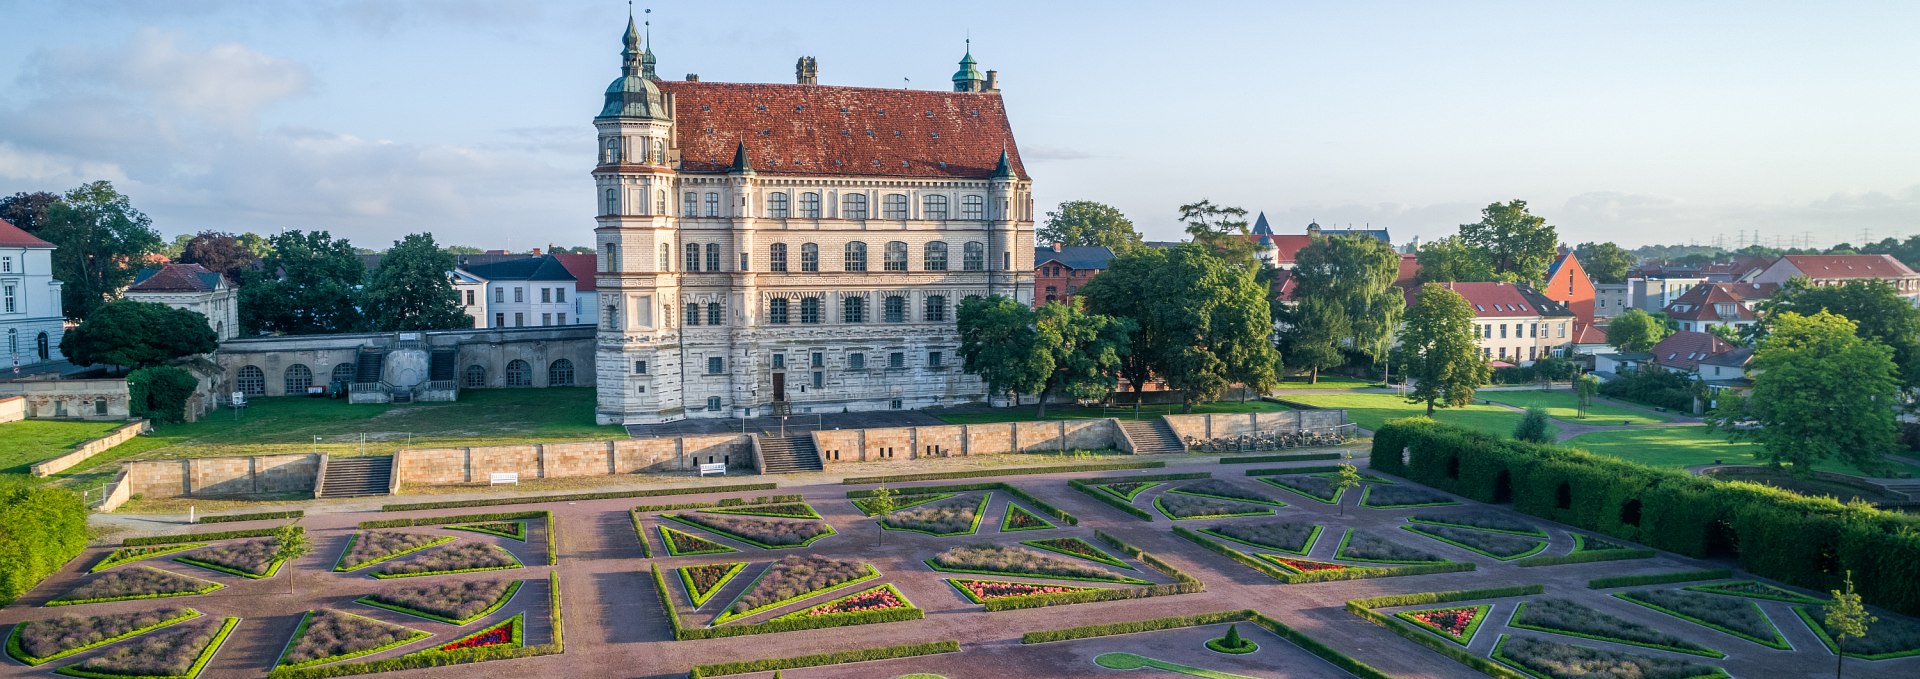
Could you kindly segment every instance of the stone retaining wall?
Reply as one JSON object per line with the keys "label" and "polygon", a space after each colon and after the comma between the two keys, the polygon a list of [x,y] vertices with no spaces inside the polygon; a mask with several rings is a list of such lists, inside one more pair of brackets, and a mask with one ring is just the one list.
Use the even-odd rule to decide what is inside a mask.
{"label": "stone retaining wall", "polygon": [[311,493],[317,480],[320,457],[317,453],[267,456],[202,458],[132,462],[125,467],[128,493],[147,498],[249,496],[295,493]]}
{"label": "stone retaining wall", "polygon": [[1323,409],[1229,414],[1165,415],[1164,419],[1182,441],[1190,437],[1202,439],[1253,433],[1268,433],[1278,431],[1325,429],[1349,423],[1344,409]]}
{"label": "stone retaining wall", "polygon": [[1084,449],[1126,449],[1117,421],[1109,419],[1087,419],[1005,423],[814,431],[811,435],[824,465],[882,460],[981,455]]}
{"label": "stone retaining wall", "polygon": [[20,396],[0,396],[0,423],[5,423],[23,420],[26,416],[26,400]]}
{"label": "stone retaining wall", "polygon": [[518,473],[522,479],[615,475],[642,472],[693,471],[700,463],[725,463],[734,468],[753,469],[751,440],[746,435],[730,434],[661,438],[400,450],[395,455],[396,482],[401,485],[438,485],[487,482],[491,473]]}
{"label": "stone retaining wall", "polygon": [[57,457],[32,465],[31,472],[35,477],[45,477],[72,467],[93,456],[111,449],[140,434],[151,430],[151,424],[146,419],[137,419],[119,427],[106,435],[80,443],[72,451]]}

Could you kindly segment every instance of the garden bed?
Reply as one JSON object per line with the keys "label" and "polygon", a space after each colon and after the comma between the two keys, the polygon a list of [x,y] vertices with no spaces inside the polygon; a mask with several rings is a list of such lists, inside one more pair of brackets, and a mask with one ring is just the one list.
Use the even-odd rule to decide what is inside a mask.
{"label": "garden bed", "polygon": [[371,530],[356,533],[350,537],[347,545],[333,568],[337,572],[352,571],[453,541],[456,537],[382,530]]}
{"label": "garden bed", "polygon": [[880,525],[885,530],[912,532],[941,537],[975,534],[993,493],[987,492],[977,501],[964,498],[956,498],[938,503],[926,504],[911,509],[896,511],[878,520]]}
{"label": "garden bed", "polygon": [[175,626],[164,632],[145,636],[88,660],[56,670],[57,674],[98,679],[191,679],[198,676],[224,643],[241,619],[229,616],[218,621],[208,620]]}
{"label": "garden bed", "polygon": [[1742,597],[1802,604],[1820,605],[1826,603],[1825,599],[1818,598],[1762,582],[1751,580],[1690,586],[1683,589],[1712,594]]}
{"label": "garden bed", "polygon": [[1094,487],[1113,496],[1117,497],[1129,502],[1145,491],[1161,484],[1157,482],[1139,481],[1141,482],[1121,482],[1102,484]]}
{"label": "garden bed", "polygon": [[508,538],[522,542],[526,542],[528,529],[526,521],[497,521],[445,526],[446,529],[479,533]]}
{"label": "garden bed", "polygon": [[1613,594],[1618,598],[1778,650],[1793,650],[1791,646],[1768,616],[1752,601],[1683,590],[1638,590]]}
{"label": "garden bed", "polygon": [[6,645],[7,655],[28,665],[38,665],[199,617],[200,613],[191,608],[163,607],[144,611],[83,617],[70,615],[15,624],[9,634]]}
{"label": "garden bed", "polygon": [[[903,510],[913,507],[954,497],[956,493],[931,493],[933,494],[901,495],[894,497],[895,511]],[[853,499],[852,503],[867,516],[874,516],[879,513],[874,510],[871,497]]]}
{"label": "garden bed", "polygon": [[754,516],[780,518],[817,519],[823,518],[809,504],[802,502],[793,502],[746,507],[731,507],[700,510],[700,513],[711,514]]}
{"label": "garden bed", "polygon": [[1217,479],[1209,479],[1175,488],[1166,492],[1176,494],[1189,495],[1277,506],[1286,506],[1284,503],[1254,491],[1245,489],[1226,481]]}
{"label": "garden bed", "polygon": [[1303,559],[1297,559],[1262,553],[1254,556],[1294,573],[1305,573],[1325,571],[1336,571],[1352,569],[1356,567],[1343,564]]}
{"label": "garden bed", "polygon": [[1500,533],[1443,525],[1416,524],[1402,527],[1406,531],[1427,537],[1501,561],[1508,561],[1534,555],[1544,550],[1549,543],[1545,540],[1523,537],[1507,533]]}
{"label": "garden bed", "polygon": [[519,568],[523,565],[512,553],[496,545],[485,543],[468,543],[450,547],[443,547],[420,553],[402,562],[393,562],[371,573],[373,577],[380,579],[512,569]]}
{"label": "garden bed", "polygon": [[728,553],[740,551],[734,548],[709,539],[665,526],[658,526],[664,544],[670,556],[686,556]]}
{"label": "garden bed", "polygon": [[1206,496],[1178,494],[1168,492],[1155,498],[1154,507],[1171,520],[1185,520],[1270,515],[1274,514],[1274,510],[1271,506],[1252,505],[1235,501],[1221,500]]}
{"label": "garden bed", "polygon": [[1567,599],[1542,598],[1520,604],[1509,621],[1509,627],[1554,633],[1715,658],[1725,657],[1723,653],[1685,640],[1659,629],[1620,618]]}
{"label": "garden bed", "polygon": [[829,601],[812,607],[772,618],[777,621],[807,619],[818,619],[838,616],[842,617],[874,612],[911,609],[915,608],[910,601],[891,584],[884,584]]}
{"label": "garden bed", "polygon": [[706,603],[747,566],[745,562],[710,564],[683,567],[676,569],[693,608],[697,610]]}
{"label": "garden bed", "polygon": [[151,599],[205,594],[224,588],[222,584],[145,566],[95,576],[77,587],[48,602],[46,606],[59,606],[143,599]]}
{"label": "garden bed", "polygon": [[[1882,660],[1920,655],[1920,625],[1906,618],[1883,617],[1869,626],[1866,636],[1848,639],[1845,646],[1845,656],[1869,660]],[[1839,652],[1831,634],[1824,624],[1824,614],[1807,606],[1794,606],[1795,612],[1821,640],[1830,652]]]}
{"label": "garden bed", "polygon": [[458,581],[419,585],[389,587],[373,594],[361,597],[355,602],[401,613],[456,625],[465,625],[491,614],[507,604],[523,584],[521,580],[493,580],[489,581]]}
{"label": "garden bed", "polygon": [[1013,502],[1009,502],[1000,528],[1001,532],[1012,532],[1051,529],[1056,527],[1053,523]]}
{"label": "garden bed", "polygon": [[1475,606],[1453,607],[1396,612],[1395,616],[1420,628],[1434,633],[1461,646],[1468,646],[1479,629],[1488,618],[1491,604],[1482,604]]}
{"label": "garden bed", "polygon": [[716,625],[747,617],[806,599],[833,589],[879,577],[878,570],[868,564],[810,555],[804,556],[792,555],[775,562],[764,571],[712,623]]}
{"label": "garden bed", "polygon": [[1530,522],[1501,511],[1473,511],[1457,513],[1416,513],[1407,518],[1410,523],[1460,527],[1499,533],[1545,538],[1549,535],[1545,530]]}
{"label": "garden bed", "polygon": [[1446,562],[1445,558],[1417,549],[1399,545],[1371,532],[1357,529],[1348,529],[1336,551],[1335,558],[1355,561],[1397,564],[1420,564]]}
{"label": "garden bed", "polygon": [[1522,636],[1502,636],[1490,655],[1493,659],[1530,675],[1544,679],[1579,679],[1631,677],[1637,679],[1714,679],[1728,676],[1724,670],[1717,667],[1680,659],[1650,657],[1637,654],[1598,649]]}
{"label": "garden bed", "polygon": [[1077,561],[1033,550],[995,545],[976,545],[950,549],[925,562],[936,571],[993,575],[1011,575],[1073,580],[1148,585],[1147,581],[1121,575]]}
{"label": "garden bed", "polygon": [[1289,474],[1257,477],[1262,482],[1324,504],[1337,504],[1345,489],[1340,489],[1332,478],[1314,475]]}
{"label": "garden bed", "polygon": [[331,609],[323,609],[308,612],[302,619],[276,663],[276,667],[295,668],[317,665],[377,653],[430,637],[431,633]]}
{"label": "garden bed", "polygon": [[1231,524],[1203,528],[1198,532],[1250,546],[1304,556],[1309,552],[1323,530],[1320,525],[1278,521],[1254,524]]}
{"label": "garden bed", "polygon": [[521,648],[524,644],[524,613],[520,613],[454,641],[437,647],[437,651],[446,652],[483,648]]}
{"label": "garden bed", "polygon": [[765,549],[783,549],[804,547],[835,533],[834,529],[823,521],[801,521],[760,518],[693,514],[685,515],[661,514],[662,518],[697,527]]}
{"label": "garden bed", "polygon": [[1446,494],[1411,486],[1369,484],[1365,490],[1360,501],[1360,507],[1379,509],[1442,506],[1459,504],[1457,500]]}
{"label": "garden bed", "polygon": [[1089,560],[1129,570],[1137,570],[1132,566],[1083,539],[1076,537],[1021,541],[1020,544],[1077,558]]}
{"label": "garden bed", "polygon": [[89,569],[89,573],[97,573],[124,564],[207,546],[207,543],[196,542],[172,545],[137,546],[119,548],[110,552],[99,562]]}
{"label": "garden bed", "polygon": [[1061,594],[1099,589],[1093,587],[955,578],[950,578],[946,580],[968,600],[977,604],[983,604],[990,600]]}
{"label": "garden bed", "polygon": [[274,559],[278,545],[277,539],[265,538],[226,543],[194,550],[173,558],[176,562],[253,579],[271,578],[282,567],[283,561]]}

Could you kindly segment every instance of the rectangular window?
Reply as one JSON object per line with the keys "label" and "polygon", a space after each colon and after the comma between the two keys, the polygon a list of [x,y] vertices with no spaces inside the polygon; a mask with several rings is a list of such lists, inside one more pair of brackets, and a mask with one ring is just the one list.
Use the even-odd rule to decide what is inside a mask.
{"label": "rectangular window", "polygon": [[475,296],[473,290],[470,289],[465,291],[465,306],[471,306],[475,305]]}
{"label": "rectangular window", "polygon": [[785,368],[784,355],[783,353],[774,353],[772,356],[772,367],[776,369],[781,369]]}
{"label": "rectangular window", "polygon": [[812,387],[817,390],[823,388],[824,378],[824,372],[818,371],[812,372]]}
{"label": "rectangular window", "polygon": [[721,374],[724,370],[724,359],[721,357],[709,357],[707,360],[707,370],[708,374]]}
{"label": "rectangular window", "polygon": [[769,253],[770,270],[776,272],[787,272],[787,248],[785,244],[781,243],[775,243],[770,246]]}
{"label": "rectangular window", "polygon": [[963,198],[963,209],[962,218],[968,220],[979,220],[983,218],[983,198],[978,195],[968,195]]}
{"label": "rectangular window", "polygon": [[496,286],[494,289],[493,301],[496,303],[504,303],[504,288]]}
{"label": "rectangular window", "polygon": [[513,301],[516,303],[521,303],[525,301],[524,288],[516,286],[513,290]]}
{"label": "rectangular window", "polygon": [[552,303],[552,288],[540,288],[541,294],[541,303]]}
{"label": "rectangular window", "polygon": [[931,351],[928,355],[928,367],[933,368],[943,367],[943,354],[939,351]]}
{"label": "rectangular window", "polygon": [[720,261],[720,249],[718,244],[712,243],[706,244],[706,270],[710,272],[718,272],[721,270]]}
{"label": "rectangular window", "polygon": [[555,302],[558,303],[564,303],[567,301],[565,292],[565,288],[554,288]]}
{"label": "rectangular window", "polygon": [[566,313],[558,313],[556,315],[557,325],[567,325]]}
{"label": "rectangular window", "polygon": [[1528,323],[1529,333],[1530,338],[1539,338],[1539,324]]}
{"label": "rectangular window", "polygon": [[822,352],[811,352],[811,366],[815,368],[819,368],[824,366],[824,356]]}
{"label": "rectangular window", "polygon": [[495,313],[493,327],[505,327],[504,314],[502,313]]}
{"label": "rectangular window", "polygon": [[682,216],[689,217],[693,217],[698,215],[698,195],[694,192],[685,192],[683,196],[683,201]]}
{"label": "rectangular window", "polygon": [[11,273],[13,270],[13,261],[11,257],[6,257],[4,258],[0,258],[0,273]]}
{"label": "rectangular window", "polygon": [[18,305],[16,295],[16,285],[9,283],[0,288],[0,298],[4,298],[4,311],[7,313],[16,313]]}
{"label": "rectangular window", "polygon": [[904,368],[904,352],[890,352],[888,358],[888,367],[895,369]]}
{"label": "rectangular window", "polygon": [[552,325],[552,313],[543,313],[541,317],[541,325],[544,326]]}
{"label": "rectangular window", "polygon": [[1558,336],[1564,339],[1567,335],[1567,324],[1563,322],[1558,325]]}
{"label": "rectangular window", "polygon": [[864,353],[850,353],[848,356],[848,370],[864,370]]}
{"label": "rectangular window", "polygon": [[706,217],[720,217],[719,200],[719,194],[716,192],[709,192],[705,194]]}
{"label": "rectangular window", "polygon": [[634,362],[633,369],[634,374],[639,374],[643,375],[648,373],[648,362],[644,360],[639,360]]}
{"label": "rectangular window", "polygon": [[514,315],[514,327],[524,327],[525,323],[524,313],[516,312]]}
{"label": "rectangular window", "polygon": [[1503,323],[1499,325],[1499,336],[1504,339],[1508,337],[1508,328],[1507,324]]}

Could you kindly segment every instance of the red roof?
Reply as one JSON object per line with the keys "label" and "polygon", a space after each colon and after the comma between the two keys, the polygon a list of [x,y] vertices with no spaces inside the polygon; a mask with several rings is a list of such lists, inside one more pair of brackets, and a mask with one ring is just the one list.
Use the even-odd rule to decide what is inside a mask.
{"label": "red roof", "polygon": [[1607,344],[1606,328],[1590,323],[1584,323],[1576,322],[1572,338],[1574,344],[1595,345],[1602,345]]}
{"label": "red roof", "polygon": [[1894,279],[1920,276],[1889,254],[1873,255],[1787,255],[1782,258],[1808,277],[1817,280],[1844,279]]}
{"label": "red roof", "polygon": [[1420,266],[1417,260],[1417,256],[1409,253],[1401,255],[1398,265],[1398,272],[1395,284],[1408,292],[1415,290],[1418,286],[1417,280],[1420,273]]}
{"label": "red roof", "polygon": [[1654,355],[1655,362],[1665,367],[1692,372],[1696,371],[1701,360],[1735,350],[1735,346],[1710,333],[1689,331],[1681,331],[1669,336],[1654,346],[1650,353]]}
{"label": "red roof", "polygon": [[576,278],[576,291],[583,292],[597,290],[596,274],[598,263],[596,254],[552,254],[565,269]]}
{"label": "red roof", "polygon": [[1008,154],[1014,174],[1026,177],[1000,93],[996,92],[954,92],[779,84],[748,84],[695,81],[659,81],[660,90],[672,95],[682,172],[724,172],[732,165],[738,145],[744,141],[752,170],[763,174],[844,174],[987,179],[993,174],[1003,149]]}
{"label": "red roof", "polygon": [[221,275],[196,264],[166,264],[154,270],[140,272],[138,281],[127,288],[127,292],[201,292],[215,290]]}
{"label": "red roof", "polygon": [[[1500,318],[1550,316],[1574,316],[1568,308],[1549,299],[1528,287],[1504,283],[1490,282],[1451,282],[1441,284],[1461,295],[1474,310],[1477,318]],[[1409,308],[1415,303],[1419,288],[1405,290]]]}
{"label": "red roof", "polygon": [[0,218],[0,247],[45,248],[54,248],[53,244],[34,236],[4,220]]}
{"label": "red roof", "polygon": [[[1674,320],[1707,321],[1752,321],[1757,319],[1751,304],[1771,296],[1778,290],[1778,284],[1730,283],[1702,283],[1696,285],[1670,303],[1664,311]],[[1732,305],[1731,314],[1723,316],[1717,306],[1723,304]]]}
{"label": "red roof", "polygon": [[1274,247],[1274,261],[1276,266],[1291,264],[1297,261],[1299,252],[1312,243],[1312,238],[1307,235],[1282,235],[1249,234],[1240,236],[1257,247],[1262,238],[1270,239]]}

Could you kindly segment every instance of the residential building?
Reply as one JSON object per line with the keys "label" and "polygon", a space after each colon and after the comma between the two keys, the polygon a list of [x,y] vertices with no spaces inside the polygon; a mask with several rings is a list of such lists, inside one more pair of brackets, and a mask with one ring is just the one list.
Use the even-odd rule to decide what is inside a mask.
{"label": "residential building", "polygon": [[477,327],[496,328],[559,326],[577,324],[572,298],[576,287],[575,277],[551,254],[536,258],[516,259],[467,266],[464,270],[486,282],[486,323]]}
{"label": "residential building", "polygon": [[630,22],[620,75],[606,90],[604,106],[593,122],[598,132],[595,199],[601,322],[597,348],[598,421],[604,424],[652,423],[687,418],[914,408],[984,400],[985,383],[959,369],[956,312],[961,299],[1002,294],[1030,305],[1034,292],[1032,192],[993,71],[981,72],[970,53],[962,59],[950,92],[818,85],[818,63],[802,58],[794,85],[661,80],[653,57]]}
{"label": "residential building", "polygon": [[1596,281],[1593,285],[1594,291],[1594,318],[1599,319],[1612,318],[1633,307],[1632,286],[1625,281],[1618,283],[1604,283]]}
{"label": "residential building", "polygon": [[1637,308],[1650,313],[1661,311],[1675,299],[1697,285],[1706,281],[1705,277],[1697,273],[1690,274],[1672,273],[1654,273],[1646,275],[1629,278],[1627,282],[1632,308]]}
{"label": "residential building", "polygon": [[1303,234],[1276,234],[1262,211],[1257,216],[1246,239],[1254,244],[1256,256],[1267,266],[1287,270],[1293,269],[1297,260],[1298,252],[1318,237],[1355,236],[1367,236],[1391,244],[1390,234],[1384,229],[1324,229],[1316,222],[1310,223]]}
{"label": "residential building", "polygon": [[[1476,341],[1485,358],[1497,366],[1527,365],[1546,356],[1564,356],[1573,339],[1573,327],[1578,319],[1569,308],[1528,286],[1494,282],[1456,283],[1443,284],[1463,297],[1475,312]],[[1407,291],[1409,308],[1417,301],[1418,290]]]}
{"label": "residential building", "polygon": [[52,265],[53,244],[32,235],[4,220],[0,220],[0,335],[4,335],[5,364],[0,369],[9,369],[62,360],[59,349],[64,327],[61,292],[61,281],[54,279]]}
{"label": "residential building", "polygon": [[1646,365],[1659,370],[1683,373],[1703,380],[1711,390],[1730,389],[1744,390],[1751,387],[1749,372],[1753,349],[1732,344],[1708,332],[1692,331],[1679,331],[1662,340],[1649,351],[1603,354],[1597,355],[1595,373],[1607,379],[1639,370]]}
{"label": "residential building", "polygon": [[1606,327],[1592,323],[1576,322],[1567,351],[1568,355],[1589,356],[1607,352],[1611,350],[1611,345],[1607,342]]}
{"label": "residential building", "polygon": [[1779,285],[1770,283],[1701,283],[1678,297],[1664,309],[1670,319],[1677,323],[1680,331],[1708,332],[1713,326],[1722,325],[1743,328],[1756,324],[1757,319],[1756,304],[1777,292]]}
{"label": "residential building", "polygon": [[572,298],[573,308],[569,318],[576,324],[597,325],[599,321],[599,300],[597,286],[598,255],[587,253],[558,253],[553,255],[575,278],[575,288]]}
{"label": "residential building", "polygon": [[1571,310],[1581,322],[1591,324],[1596,315],[1596,291],[1592,281],[1571,249],[1561,246],[1559,255],[1548,270],[1539,292],[1548,298],[1557,301]]}
{"label": "residential building", "polygon": [[1854,280],[1883,280],[1893,285],[1900,295],[1911,301],[1920,302],[1920,275],[1890,255],[1783,255],[1761,271],[1748,277],[1749,282],[1760,283],[1783,284],[1795,277],[1805,277],[1817,286],[1834,285]]}
{"label": "residential building", "polygon": [[1109,248],[1102,246],[1077,246],[1065,247],[1055,244],[1050,247],[1034,248],[1034,308],[1049,302],[1066,300],[1078,293],[1079,289],[1096,275],[1108,268],[1114,255]]}
{"label": "residential building", "polygon": [[202,314],[220,342],[232,339],[239,335],[237,289],[222,273],[208,270],[198,264],[169,263],[158,267],[143,269],[137,273],[134,282],[122,293],[126,299],[163,304],[172,308],[189,310]]}
{"label": "residential building", "polygon": [[488,311],[488,302],[490,298],[488,287],[488,281],[464,269],[456,268],[447,272],[462,310],[473,320],[472,328],[488,328],[487,321],[490,317]]}

